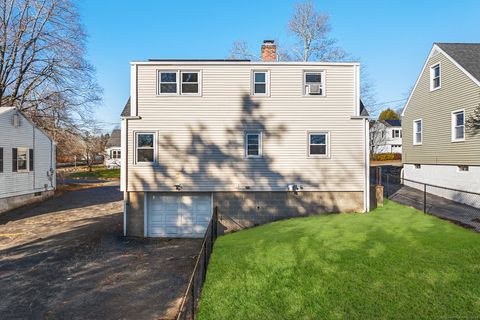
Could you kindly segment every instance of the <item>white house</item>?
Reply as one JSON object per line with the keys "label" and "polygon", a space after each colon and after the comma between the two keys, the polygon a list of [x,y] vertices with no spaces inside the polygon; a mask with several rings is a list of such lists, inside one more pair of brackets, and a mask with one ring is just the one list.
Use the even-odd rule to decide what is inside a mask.
{"label": "white house", "polygon": [[39,201],[45,198],[53,195],[56,186],[55,171],[56,166],[55,155],[55,144],[51,138],[31,122],[20,112],[14,108],[6,107],[0,107],[0,213],[27,204]]}
{"label": "white house", "polygon": [[401,120],[380,120],[373,123],[370,128],[370,146],[374,154],[383,153],[402,153],[402,133]]}
{"label": "white house", "polygon": [[276,54],[276,47],[273,41],[265,41],[262,47],[262,61],[234,60],[153,60],[132,62],[130,99],[122,113],[122,153],[121,188],[125,196],[124,226],[126,235],[153,237],[202,237],[214,210],[246,227],[286,217],[335,212],[365,212],[369,210],[369,124],[360,100],[360,63],[314,62],[278,62]]}
{"label": "white house", "polygon": [[109,139],[106,145],[104,163],[107,168],[120,168],[121,164],[121,129],[114,129],[111,134]]}

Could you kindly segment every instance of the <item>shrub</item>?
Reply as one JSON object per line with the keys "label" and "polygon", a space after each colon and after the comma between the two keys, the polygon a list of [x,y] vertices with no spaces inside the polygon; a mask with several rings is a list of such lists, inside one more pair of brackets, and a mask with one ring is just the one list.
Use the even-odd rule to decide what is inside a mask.
{"label": "shrub", "polygon": [[372,156],[372,160],[379,161],[384,161],[397,160],[401,160],[402,158],[402,157],[401,153],[378,153],[380,154],[375,154]]}

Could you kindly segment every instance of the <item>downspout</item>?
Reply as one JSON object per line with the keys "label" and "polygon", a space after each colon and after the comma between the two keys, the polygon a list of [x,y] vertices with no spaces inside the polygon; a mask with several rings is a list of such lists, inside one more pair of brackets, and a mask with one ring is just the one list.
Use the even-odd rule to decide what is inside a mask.
{"label": "downspout", "polygon": [[365,138],[364,136],[365,164],[365,190],[364,194],[365,200],[365,207],[364,205],[365,212],[369,212],[370,210],[370,171],[369,142],[369,123],[368,119],[364,119],[364,130]]}

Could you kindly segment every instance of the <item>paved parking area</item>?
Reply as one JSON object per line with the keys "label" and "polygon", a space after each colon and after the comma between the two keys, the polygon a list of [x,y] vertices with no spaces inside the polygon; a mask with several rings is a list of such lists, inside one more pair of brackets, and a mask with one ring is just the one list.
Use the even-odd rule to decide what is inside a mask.
{"label": "paved parking area", "polygon": [[184,291],[194,264],[194,258],[200,247],[200,240],[179,239],[161,240],[127,239],[122,237],[122,196],[116,183],[109,183],[103,186],[70,192],[37,205],[16,210],[0,215],[0,313],[2,319],[166,319],[172,318],[176,313],[179,301]]}

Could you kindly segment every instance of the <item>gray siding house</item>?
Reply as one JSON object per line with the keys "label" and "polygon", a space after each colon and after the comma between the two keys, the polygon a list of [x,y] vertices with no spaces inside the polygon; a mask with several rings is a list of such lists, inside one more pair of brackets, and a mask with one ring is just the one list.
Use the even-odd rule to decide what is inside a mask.
{"label": "gray siding house", "polygon": [[[466,124],[480,104],[480,44],[442,43],[435,43],[432,48],[413,90],[402,113],[404,178],[456,189],[476,192],[480,192],[480,133],[469,129]],[[463,199],[455,192],[435,190],[441,196],[467,203],[468,199]],[[480,204],[468,203],[476,206]]]}
{"label": "gray siding house", "polygon": [[27,204],[39,201],[45,198],[53,195],[56,186],[55,171],[56,164],[55,157],[55,144],[51,138],[27,119],[25,116],[14,108],[8,107],[0,107],[0,213]]}
{"label": "gray siding house", "polygon": [[326,212],[364,212],[369,210],[368,153],[368,122],[362,111],[359,94],[359,63],[276,62],[275,43],[266,41],[262,48],[262,61],[230,60],[160,60],[136,61],[131,63],[131,87],[130,98],[122,114],[122,153],[121,188],[125,195],[124,230],[126,235],[153,237],[202,237],[215,207],[220,215],[229,216],[231,221],[246,226],[259,224],[289,216],[315,214]]}

